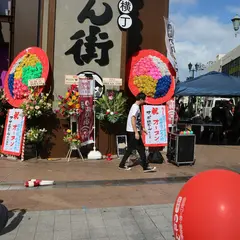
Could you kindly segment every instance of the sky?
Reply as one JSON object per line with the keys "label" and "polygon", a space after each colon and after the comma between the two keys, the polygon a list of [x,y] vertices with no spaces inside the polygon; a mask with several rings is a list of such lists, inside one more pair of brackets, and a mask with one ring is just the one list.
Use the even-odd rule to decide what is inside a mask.
{"label": "sky", "polygon": [[[193,65],[198,62],[205,64],[210,61],[215,61],[217,55],[226,53],[233,49],[240,44],[240,34],[236,38],[233,28],[231,20],[236,14],[240,14],[240,1],[238,0],[170,0],[170,12],[169,19],[175,24],[175,47],[177,55],[177,59],[179,70],[180,81],[185,81],[189,75],[188,64],[190,61]],[[201,75],[201,72],[197,73]]]}

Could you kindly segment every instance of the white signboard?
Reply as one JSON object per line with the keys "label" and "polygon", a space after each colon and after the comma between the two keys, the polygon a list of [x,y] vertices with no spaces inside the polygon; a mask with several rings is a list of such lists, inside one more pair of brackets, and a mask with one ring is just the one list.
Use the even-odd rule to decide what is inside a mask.
{"label": "white signboard", "polygon": [[106,85],[118,86],[122,86],[122,79],[120,78],[103,78],[103,84]]}
{"label": "white signboard", "polygon": [[166,106],[143,105],[143,109],[142,114],[143,121],[143,125],[147,132],[148,133],[143,135],[144,144],[145,146],[154,147],[163,146],[167,146],[168,140],[167,133],[168,135],[168,125],[167,110]]}
{"label": "white signboard", "polygon": [[67,85],[78,84],[78,81],[79,79],[77,75],[65,75],[65,85]]}
{"label": "white signboard", "polygon": [[132,12],[133,8],[133,5],[131,1],[129,0],[120,0],[118,4],[118,8],[120,12],[124,14],[128,14]]}
{"label": "white signboard", "polygon": [[132,19],[129,15],[125,14],[123,14],[119,16],[118,19],[118,24],[120,28],[125,29],[129,29],[132,25]]}
{"label": "white signboard", "polygon": [[93,96],[94,92],[94,80],[90,80],[87,78],[79,78],[79,85],[78,83],[79,89],[79,94],[81,97],[84,96]]}
{"label": "white signboard", "polygon": [[43,78],[35,78],[37,79],[32,79],[28,81],[28,85],[29,87],[44,86],[45,84],[45,79]]}
{"label": "white signboard", "polygon": [[2,153],[17,156],[21,155],[23,136],[24,136],[25,124],[25,118],[23,115],[23,110],[21,109],[10,109],[8,113],[5,125],[3,140],[2,145]]}

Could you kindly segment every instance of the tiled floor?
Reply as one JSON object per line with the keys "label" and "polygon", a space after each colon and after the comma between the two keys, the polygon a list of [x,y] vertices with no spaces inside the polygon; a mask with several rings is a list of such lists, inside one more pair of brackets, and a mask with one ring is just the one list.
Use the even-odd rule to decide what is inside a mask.
{"label": "tiled floor", "polygon": [[172,204],[166,204],[164,205],[153,205],[147,206],[125,207],[107,208],[95,209],[66,210],[48,211],[44,211],[28,212],[22,215],[20,212],[15,212],[14,216],[11,217],[9,224],[2,233],[0,240],[91,240],[173,240],[171,222],[172,208]]}

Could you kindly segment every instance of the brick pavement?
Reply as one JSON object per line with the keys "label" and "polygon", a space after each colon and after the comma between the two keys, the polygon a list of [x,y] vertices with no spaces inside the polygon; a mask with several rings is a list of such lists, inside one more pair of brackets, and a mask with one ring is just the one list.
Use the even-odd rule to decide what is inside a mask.
{"label": "brick pavement", "polygon": [[18,211],[12,216],[7,226],[2,233],[0,240],[91,240],[173,240],[171,222],[172,208],[172,204],[166,204],[164,205],[158,205],[127,207],[104,208],[69,210],[45,211],[35,211],[22,214]]}

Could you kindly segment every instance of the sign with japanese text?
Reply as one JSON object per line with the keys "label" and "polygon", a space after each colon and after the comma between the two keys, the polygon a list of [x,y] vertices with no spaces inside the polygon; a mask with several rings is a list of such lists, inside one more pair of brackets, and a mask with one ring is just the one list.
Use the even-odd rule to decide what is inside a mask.
{"label": "sign with japanese text", "polygon": [[28,86],[31,87],[40,86],[44,86],[45,84],[45,79],[43,78],[35,78],[37,79],[32,79],[28,81]]}
{"label": "sign with japanese text", "polygon": [[[109,52],[114,46],[113,41],[109,37],[109,33],[102,31],[102,26],[108,25],[111,21],[113,17],[113,10],[110,4],[103,1],[102,4],[104,6],[103,11],[100,15],[95,12],[96,8],[96,0],[88,0],[85,5],[76,18],[79,23],[79,28],[70,38],[71,41],[75,41],[72,46],[65,53],[66,56],[72,55],[75,63],[80,66],[88,64],[94,60],[99,66],[107,66],[109,63]],[[81,27],[81,25],[86,24],[86,21],[90,21],[89,29],[85,32]]]}
{"label": "sign with japanese text", "polygon": [[79,79],[77,75],[65,75],[65,85],[67,85],[78,84],[78,81]]}
{"label": "sign with japanese text", "polygon": [[170,100],[166,103],[168,108],[168,127],[172,127],[173,122],[174,124],[175,112],[175,101],[176,100],[172,99]]}
{"label": "sign with japanese text", "polygon": [[147,132],[147,134],[143,134],[143,139],[145,147],[146,146],[152,147],[167,146],[168,140],[167,136],[168,130],[168,117],[167,108],[168,107],[164,106],[145,105],[142,109],[142,116],[143,122],[142,120],[143,126]]}
{"label": "sign with japanese text", "polygon": [[103,84],[106,85],[118,86],[122,86],[122,79],[120,78],[103,78]]}
{"label": "sign with japanese text", "polygon": [[81,139],[81,146],[84,146],[93,143],[93,126],[94,122],[93,103],[93,96],[84,96],[80,95],[80,104],[82,112],[81,113],[78,119],[79,123],[78,121],[79,132]]}
{"label": "sign with japanese text", "polygon": [[82,96],[93,96],[94,92],[94,80],[91,79],[91,80],[87,78],[79,78],[79,95]]}
{"label": "sign with japanese text", "polygon": [[9,111],[6,119],[4,132],[2,144],[2,150],[1,148],[2,153],[15,156],[21,156],[23,138],[24,136],[25,127],[25,123],[26,119],[23,115],[23,113],[22,109],[10,109]]}

